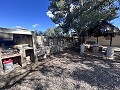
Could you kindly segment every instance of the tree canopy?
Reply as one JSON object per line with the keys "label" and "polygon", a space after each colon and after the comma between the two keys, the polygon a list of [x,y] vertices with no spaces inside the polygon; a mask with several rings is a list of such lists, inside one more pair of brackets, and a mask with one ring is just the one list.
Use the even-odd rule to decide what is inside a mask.
{"label": "tree canopy", "polygon": [[53,37],[59,37],[63,36],[63,34],[61,28],[57,27],[52,27],[54,28],[48,28],[47,31],[44,32],[45,37],[46,36]]}
{"label": "tree canopy", "polygon": [[50,4],[48,8],[48,12],[49,12],[48,14],[51,19],[55,24],[59,24],[59,28],[60,26],[64,32],[68,32],[71,29],[75,30],[78,36],[80,35],[82,31],[86,31],[93,27],[94,27],[100,22],[103,20],[108,21],[110,21],[119,16],[118,12],[120,9],[120,0],[50,0]]}

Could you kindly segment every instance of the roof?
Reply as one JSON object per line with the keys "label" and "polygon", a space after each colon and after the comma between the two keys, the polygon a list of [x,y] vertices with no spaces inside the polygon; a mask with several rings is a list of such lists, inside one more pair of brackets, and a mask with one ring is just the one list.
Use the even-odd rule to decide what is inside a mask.
{"label": "roof", "polygon": [[108,33],[118,33],[119,32],[119,28],[110,23],[106,21],[102,21],[102,24],[104,28],[105,28]]}
{"label": "roof", "polygon": [[32,35],[33,31],[32,31],[25,29],[17,29],[5,28],[0,28],[0,33],[4,33],[15,34],[19,34],[28,35]]}

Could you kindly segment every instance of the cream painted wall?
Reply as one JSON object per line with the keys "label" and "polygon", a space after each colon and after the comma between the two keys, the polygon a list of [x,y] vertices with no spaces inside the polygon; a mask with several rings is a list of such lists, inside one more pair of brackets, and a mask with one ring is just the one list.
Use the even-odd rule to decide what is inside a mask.
{"label": "cream painted wall", "polygon": [[[110,40],[107,40],[106,37],[101,36],[101,37],[98,38],[98,40],[99,44],[107,46],[110,44]],[[120,35],[115,35],[117,36],[113,37],[112,46],[115,46],[120,47]],[[93,37],[88,37],[87,36],[86,41],[92,40],[90,41],[96,41],[97,43],[97,38]]]}

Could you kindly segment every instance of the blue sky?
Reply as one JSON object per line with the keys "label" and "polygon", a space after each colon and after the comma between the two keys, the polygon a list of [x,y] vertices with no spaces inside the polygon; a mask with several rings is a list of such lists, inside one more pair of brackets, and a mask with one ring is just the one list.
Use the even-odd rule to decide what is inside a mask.
{"label": "blue sky", "polygon": [[34,28],[31,26],[36,24],[37,26],[36,28],[40,30],[44,31],[49,27],[54,27],[55,25],[46,14],[47,10],[48,10],[49,0],[0,0],[0,27],[16,28],[14,27],[19,26],[20,26],[25,28],[33,30]]}
{"label": "blue sky", "polygon": [[[49,0],[0,0],[0,27],[14,28],[17,27],[15,26],[20,27],[20,26],[31,30],[34,30],[33,25],[36,26],[37,26],[36,29],[44,31],[48,29],[46,28],[52,27],[56,26],[55,25],[46,14],[46,13],[48,10]],[[112,21],[111,22],[115,25],[119,27],[120,27],[120,18],[116,19]]]}
{"label": "blue sky", "polygon": [[117,18],[111,21],[112,24],[116,26],[120,29],[120,17],[118,18]]}

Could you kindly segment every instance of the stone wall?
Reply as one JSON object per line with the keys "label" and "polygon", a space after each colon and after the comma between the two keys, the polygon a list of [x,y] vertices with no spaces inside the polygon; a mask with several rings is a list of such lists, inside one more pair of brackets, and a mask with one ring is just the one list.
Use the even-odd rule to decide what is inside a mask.
{"label": "stone wall", "polygon": [[65,38],[51,38],[43,36],[37,36],[36,42],[37,48],[38,56],[46,54],[48,55],[59,52],[72,47],[73,45],[72,38],[67,38],[69,37]]}

